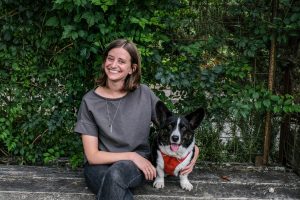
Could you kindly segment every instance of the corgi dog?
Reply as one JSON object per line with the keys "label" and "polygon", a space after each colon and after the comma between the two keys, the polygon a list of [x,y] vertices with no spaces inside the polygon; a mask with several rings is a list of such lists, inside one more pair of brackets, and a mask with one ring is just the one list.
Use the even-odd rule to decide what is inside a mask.
{"label": "corgi dog", "polygon": [[162,101],[158,101],[156,105],[157,124],[159,129],[154,139],[153,152],[154,165],[156,166],[157,176],[153,184],[153,187],[158,188],[164,188],[165,185],[164,180],[165,175],[179,176],[181,188],[190,191],[193,189],[193,186],[188,179],[188,175],[180,175],[180,171],[189,164],[192,159],[194,155],[195,141],[195,135],[194,131],[200,124],[204,117],[205,113],[204,108],[199,108],[189,114],[182,116],[177,116],[172,113],[166,106]]}

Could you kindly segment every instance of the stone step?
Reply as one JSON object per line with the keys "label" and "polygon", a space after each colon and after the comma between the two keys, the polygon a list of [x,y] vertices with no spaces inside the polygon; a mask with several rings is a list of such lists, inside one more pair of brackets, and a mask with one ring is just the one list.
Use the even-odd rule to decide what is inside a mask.
{"label": "stone step", "polygon": [[[228,166],[226,167],[207,166],[197,168],[188,176],[194,186],[193,190],[189,192],[181,189],[177,177],[166,177],[165,189],[156,189],[152,187],[152,182],[148,182],[134,191],[135,199],[140,200],[172,199],[177,200],[207,199],[300,199],[300,177],[294,173],[283,168],[258,168],[250,166]],[[95,199],[95,197],[87,188],[85,184],[81,169],[76,170],[72,170],[65,168],[51,167],[29,166],[0,165],[0,200],[19,200],[23,199],[34,200],[38,199],[53,200],[63,199],[66,200],[86,200]]]}

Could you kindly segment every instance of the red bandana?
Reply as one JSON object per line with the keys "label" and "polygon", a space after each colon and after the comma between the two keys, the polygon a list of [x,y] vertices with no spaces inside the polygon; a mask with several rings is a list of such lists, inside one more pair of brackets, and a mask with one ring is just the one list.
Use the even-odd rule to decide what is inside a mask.
{"label": "red bandana", "polygon": [[187,156],[181,159],[179,159],[175,157],[170,156],[160,151],[163,157],[164,163],[164,170],[166,174],[170,175],[175,176],[174,171],[176,167],[186,159],[186,158],[190,153],[190,151],[187,155]]}

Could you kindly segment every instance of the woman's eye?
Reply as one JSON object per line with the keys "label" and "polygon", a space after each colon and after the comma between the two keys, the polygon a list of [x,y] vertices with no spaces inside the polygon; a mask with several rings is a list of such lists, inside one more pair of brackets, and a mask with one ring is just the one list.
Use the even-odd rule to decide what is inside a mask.
{"label": "woman's eye", "polygon": [[120,64],[125,64],[125,61],[120,60],[119,63]]}
{"label": "woman's eye", "polygon": [[109,57],[106,59],[109,61],[113,61],[113,58]]}

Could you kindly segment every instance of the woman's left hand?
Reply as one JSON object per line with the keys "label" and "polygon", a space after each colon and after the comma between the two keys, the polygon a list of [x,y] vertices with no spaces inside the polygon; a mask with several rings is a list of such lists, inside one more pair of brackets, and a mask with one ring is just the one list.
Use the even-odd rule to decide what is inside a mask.
{"label": "woman's left hand", "polygon": [[187,175],[192,172],[195,165],[198,157],[199,155],[199,149],[195,144],[195,149],[194,156],[190,163],[184,168],[181,170],[180,175]]}

